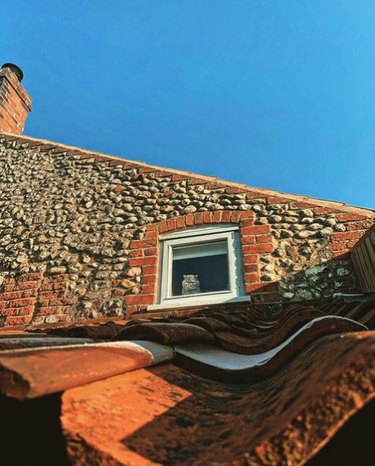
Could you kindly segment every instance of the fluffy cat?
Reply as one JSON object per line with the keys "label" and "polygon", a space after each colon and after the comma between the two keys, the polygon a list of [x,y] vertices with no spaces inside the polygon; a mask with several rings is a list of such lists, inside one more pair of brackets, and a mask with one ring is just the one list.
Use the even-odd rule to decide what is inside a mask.
{"label": "fluffy cat", "polygon": [[182,288],[182,295],[200,293],[200,283],[198,277],[198,275],[183,275]]}

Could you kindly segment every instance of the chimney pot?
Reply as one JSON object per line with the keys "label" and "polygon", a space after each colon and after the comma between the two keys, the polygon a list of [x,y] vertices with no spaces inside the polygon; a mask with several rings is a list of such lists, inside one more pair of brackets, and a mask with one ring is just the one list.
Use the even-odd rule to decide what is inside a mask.
{"label": "chimney pot", "polygon": [[4,68],[8,68],[12,70],[16,75],[19,81],[21,82],[24,76],[24,74],[21,68],[15,64],[11,63],[4,63],[1,68],[4,69]]}

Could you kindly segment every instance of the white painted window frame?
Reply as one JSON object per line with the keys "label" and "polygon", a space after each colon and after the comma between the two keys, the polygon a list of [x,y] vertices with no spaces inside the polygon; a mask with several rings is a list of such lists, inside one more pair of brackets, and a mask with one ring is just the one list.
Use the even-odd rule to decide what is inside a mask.
{"label": "white painted window frame", "polygon": [[[159,268],[158,304],[147,306],[149,310],[170,307],[180,307],[194,305],[246,301],[251,300],[244,292],[243,280],[242,257],[239,230],[237,225],[224,224],[226,225],[205,226],[192,228],[165,234],[160,236],[161,246]],[[226,241],[228,258],[228,269],[230,289],[229,290],[178,296],[172,296],[172,273],[173,251],[173,247],[201,245],[207,243],[216,242],[218,241]]]}

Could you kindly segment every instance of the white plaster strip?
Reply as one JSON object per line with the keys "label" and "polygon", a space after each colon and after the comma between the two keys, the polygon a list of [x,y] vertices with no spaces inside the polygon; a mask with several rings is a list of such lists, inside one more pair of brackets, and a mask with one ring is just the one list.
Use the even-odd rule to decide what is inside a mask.
{"label": "white plaster strip", "polygon": [[300,334],[307,331],[320,321],[329,320],[335,320],[346,321],[355,323],[364,330],[368,330],[366,326],[358,322],[348,318],[337,316],[324,316],[313,319],[302,327],[280,344],[274,348],[266,352],[254,355],[246,355],[230,352],[212,345],[196,344],[187,344],[174,346],[176,353],[186,356],[192,359],[213,367],[226,370],[242,370],[266,364],[276,355],[280,352],[296,338]]}

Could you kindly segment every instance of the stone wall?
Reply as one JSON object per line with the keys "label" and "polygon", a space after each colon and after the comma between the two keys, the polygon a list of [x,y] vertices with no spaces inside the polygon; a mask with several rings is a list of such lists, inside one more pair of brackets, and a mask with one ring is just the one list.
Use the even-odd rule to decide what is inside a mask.
{"label": "stone wall", "polygon": [[[51,322],[57,319],[125,315],[128,296],[142,295],[143,277],[132,264],[135,253],[132,244],[136,241],[144,240],[150,225],[175,225],[176,219],[216,212],[251,212],[254,226],[264,233],[254,233],[254,272],[245,277],[246,286],[255,301],[304,300],[331,296],[333,292],[353,290],[357,287],[348,252],[354,244],[371,225],[373,212],[360,209],[349,209],[337,203],[326,203],[292,196],[288,197],[187,173],[167,171],[136,163],[23,137],[0,136],[0,313],[3,323]],[[8,293],[18,292],[18,284],[37,281],[30,296],[14,297]],[[33,299],[23,306],[14,300]],[[146,247],[140,260],[148,263]],[[146,306],[140,303],[129,311],[140,310]]]}

